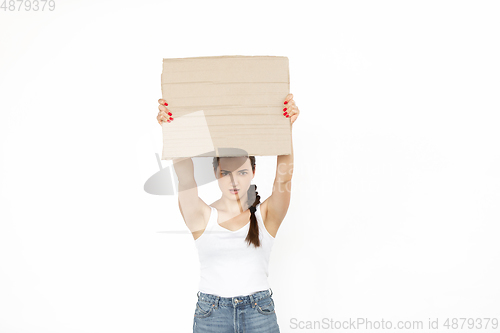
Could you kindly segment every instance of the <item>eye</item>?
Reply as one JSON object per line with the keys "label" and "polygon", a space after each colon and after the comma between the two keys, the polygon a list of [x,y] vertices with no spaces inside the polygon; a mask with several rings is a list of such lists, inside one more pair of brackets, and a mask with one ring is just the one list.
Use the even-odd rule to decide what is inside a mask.
{"label": "eye", "polygon": [[[240,173],[240,174],[245,175],[249,172],[243,171],[241,172]],[[220,173],[223,175],[221,176],[225,176],[229,173],[225,172]]]}

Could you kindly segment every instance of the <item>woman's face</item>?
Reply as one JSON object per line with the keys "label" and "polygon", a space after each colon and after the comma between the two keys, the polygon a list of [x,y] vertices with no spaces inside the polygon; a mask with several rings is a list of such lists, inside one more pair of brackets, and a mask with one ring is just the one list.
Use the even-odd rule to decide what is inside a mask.
{"label": "woman's face", "polygon": [[[219,159],[219,166],[216,173],[216,177],[218,180],[218,184],[224,196],[232,200],[242,199],[246,196],[252,180],[254,178],[254,174],[252,170],[250,159],[247,157],[227,157]],[[231,190],[235,188],[239,190],[236,193]]]}

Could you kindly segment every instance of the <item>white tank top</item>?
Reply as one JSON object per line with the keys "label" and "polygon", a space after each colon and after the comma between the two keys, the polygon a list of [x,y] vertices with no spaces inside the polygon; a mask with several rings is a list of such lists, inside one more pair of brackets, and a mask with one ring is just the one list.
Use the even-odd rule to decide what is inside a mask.
{"label": "white tank top", "polygon": [[210,205],[211,214],[205,230],[202,235],[195,240],[200,262],[200,276],[199,291],[224,297],[244,296],[270,288],[267,280],[268,274],[268,267],[271,250],[275,239],[266,229],[261,215],[259,202],[255,212],[259,228],[260,247],[255,248],[253,244],[248,245],[245,239],[249,231],[250,221],[243,227],[235,231],[231,231],[218,224],[218,210]]}

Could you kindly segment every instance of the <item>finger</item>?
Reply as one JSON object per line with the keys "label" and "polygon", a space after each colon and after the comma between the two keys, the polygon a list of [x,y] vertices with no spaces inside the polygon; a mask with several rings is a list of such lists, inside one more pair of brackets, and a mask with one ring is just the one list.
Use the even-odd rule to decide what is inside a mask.
{"label": "finger", "polygon": [[296,113],[298,109],[295,105],[290,105],[292,106],[287,106],[284,108],[283,109],[283,115],[286,117],[288,114],[291,118],[292,115]]}
{"label": "finger", "polygon": [[169,112],[168,108],[167,107],[163,105],[159,105],[158,108],[160,112]]}
{"label": "finger", "polygon": [[158,115],[162,114],[166,116],[170,116],[173,114],[167,109],[160,109],[159,107],[159,110]]}
{"label": "finger", "polygon": [[159,111],[157,115],[157,119],[158,121],[162,119],[166,121],[167,120],[170,118],[172,114],[167,110],[166,112],[161,109],[161,106],[159,106]]}
{"label": "finger", "polygon": [[290,100],[294,99],[293,98],[293,94],[288,94],[285,99],[284,104],[288,104]]}
{"label": "finger", "polygon": [[284,107],[282,111],[283,111],[283,116],[286,117],[288,116],[291,111],[290,108],[286,107]]}
{"label": "finger", "polygon": [[283,115],[287,118],[290,118],[294,115],[296,114],[292,111],[289,111],[291,112],[285,114]]}
{"label": "finger", "polygon": [[163,120],[165,121],[169,119],[169,116],[168,115],[164,113],[160,113],[157,118],[158,119]]}
{"label": "finger", "polygon": [[160,99],[158,100],[159,104],[168,106],[168,104],[164,99]]}
{"label": "finger", "polygon": [[167,114],[163,113],[159,115],[159,118],[163,120],[163,121],[170,122],[174,120],[175,119],[171,116]]}
{"label": "finger", "polygon": [[169,117],[173,119],[173,115],[171,111],[170,113],[170,110],[164,106],[163,105],[159,105],[158,107],[159,111],[159,114],[163,114],[165,117],[169,118]]}
{"label": "finger", "polygon": [[300,112],[298,108],[297,107],[293,107],[288,114],[285,114],[284,116],[291,119],[291,123],[293,124],[293,123],[297,118],[298,117]]}
{"label": "finger", "polygon": [[174,118],[173,117],[168,115],[169,114],[162,114],[158,116],[160,120],[161,118],[163,121],[170,122],[174,120]]}

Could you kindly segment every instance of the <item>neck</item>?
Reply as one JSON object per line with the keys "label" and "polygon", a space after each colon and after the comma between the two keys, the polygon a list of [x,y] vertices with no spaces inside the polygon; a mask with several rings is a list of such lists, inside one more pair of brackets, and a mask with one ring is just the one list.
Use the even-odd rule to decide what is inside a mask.
{"label": "neck", "polygon": [[242,198],[237,199],[239,200],[230,200],[226,198],[223,196],[219,199],[220,201],[220,205],[224,210],[230,214],[232,214],[236,215],[241,213],[247,210],[250,206],[247,202],[247,197],[246,195]]}

